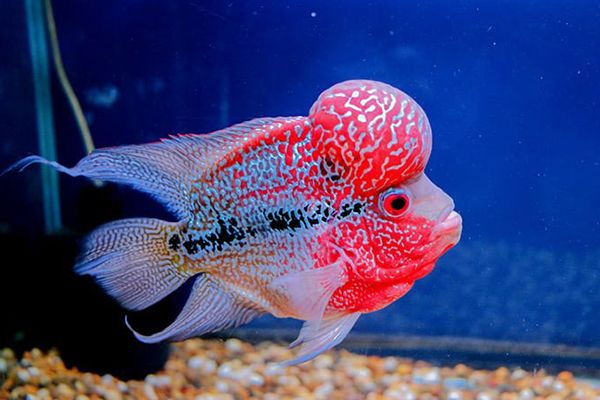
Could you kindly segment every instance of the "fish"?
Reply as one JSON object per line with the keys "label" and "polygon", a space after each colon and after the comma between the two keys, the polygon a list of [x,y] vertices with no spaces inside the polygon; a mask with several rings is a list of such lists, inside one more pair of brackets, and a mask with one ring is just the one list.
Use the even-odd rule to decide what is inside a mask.
{"label": "fish", "polygon": [[423,109],[409,95],[387,84],[368,80],[352,80],[338,83],[321,93],[306,116],[258,118],[208,134],[177,134],[153,143],[100,148],[83,157],[72,169],[38,156],[28,156],[10,167],[21,170],[34,163],[46,164],[65,174],[126,185],[148,194],[169,209],[174,221],[145,218],[130,218],[103,224],[86,237],[74,269],[77,274],[90,276],[128,311],[139,311],[154,305],[192,279],[190,294],[176,318],[161,331],[150,334],[138,333],[125,317],[125,322],[137,339],[144,342],[178,341],[243,325],[264,314],[304,321],[297,339],[289,345],[298,350],[286,366],[305,362],[342,342],[362,314],[378,311],[405,295],[417,280],[430,273],[441,256],[460,241],[463,219],[454,209],[454,201],[428,178],[424,171],[432,149],[431,126]]}

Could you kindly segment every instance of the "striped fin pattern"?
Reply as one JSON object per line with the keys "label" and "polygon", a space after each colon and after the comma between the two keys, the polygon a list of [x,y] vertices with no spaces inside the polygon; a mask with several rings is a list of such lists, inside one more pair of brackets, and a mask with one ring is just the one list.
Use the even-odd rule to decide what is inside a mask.
{"label": "striped fin pattern", "polygon": [[67,168],[56,162],[47,160],[39,156],[29,156],[12,165],[5,172],[15,169],[21,170],[34,163],[42,163],[53,167],[59,171],[72,176],[82,176],[92,179],[107,181],[128,185],[151,195],[167,207],[180,220],[192,217],[190,194],[193,182],[201,172],[214,166],[220,159],[246,142],[265,133],[262,129],[290,119],[261,118],[239,124],[210,134],[200,135],[192,134],[178,135],[153,143],[105,148],[96,150],[85,157],[73,168]]}
{"label": "striped fin pattern", "polygon": [[174,261],[179,259],[167,246],[167,234],[178,229],[178,225],[156,219],[140,218],[120,220],[106,224],[95,230],[85,239],[82,252],[74,268],[78,274],[93,276],[102,287],[124,307],[130,310],[141,310],[157,302],[181,286],[190,277],[178,268]]}

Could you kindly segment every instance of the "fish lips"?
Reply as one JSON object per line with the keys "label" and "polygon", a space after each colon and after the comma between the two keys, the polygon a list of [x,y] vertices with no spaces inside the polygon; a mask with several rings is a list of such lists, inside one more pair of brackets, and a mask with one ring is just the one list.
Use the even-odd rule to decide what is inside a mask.
{"label": "fish lips", "polygon": [[445,242],[447,248],[444,252],[448,249],[456,244],[460,239],[462,231],[462,216],[451,208],[450,207],[442,212],[431,232],[431,239],[435,241],[439,240]]}
{"label": "fish lips", "polygon": [[462,231],[462,217],[451,208],[444,211],[432,231],[431,236],[432,245],[427,253],[420,262],[420,267],[406,277],[407,280],[412,281],[419,279],[428,274],[432,271],[439,258],[459,242]]}

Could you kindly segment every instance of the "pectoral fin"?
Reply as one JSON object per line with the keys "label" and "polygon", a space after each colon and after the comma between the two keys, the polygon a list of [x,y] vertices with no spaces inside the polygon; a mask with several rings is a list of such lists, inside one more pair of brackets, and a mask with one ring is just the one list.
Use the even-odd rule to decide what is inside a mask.
{"label": "pectoral fin", "polygon": [[321,268],[306,271],[294,272],[283,275],[273,280],[271,284],[271,288],[282,292],[289,298],[291,308],[295,311],[293,317],[308,321],[314,321],[317,325],[323,315],[328,302],[336,289],[344,285],[347,281],[347,277],[341,263],[334,263]]}
{"label": "pectoral fin", "polygon": [[337,345],[345,338],[356,322],[362,313],[352,313],[333,318],[320,321],[317,325],[312,321],[306,321],[301,330],[298,338],[289,347],[301,346],[296,358],[289,361],[284,362],[284,365],[296,365],[307,361],[315,357],[321,353]]}

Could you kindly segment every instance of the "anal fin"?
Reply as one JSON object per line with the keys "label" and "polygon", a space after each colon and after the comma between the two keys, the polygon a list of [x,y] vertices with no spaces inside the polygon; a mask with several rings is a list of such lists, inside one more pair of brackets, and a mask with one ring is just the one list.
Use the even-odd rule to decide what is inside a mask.
{"label": "anal fin", "polygon": [[189,338],[238,326],[248,322],[264,312],[234,293],[226,289],[207,274],[197,276],[188,299],[181,312],[171,324],[161,331],[150,335],[144,335],[135,331],[126,319],[125,321],[128,327],[140,341],[147,343],[155,343],[163,341],[181,341]]}

